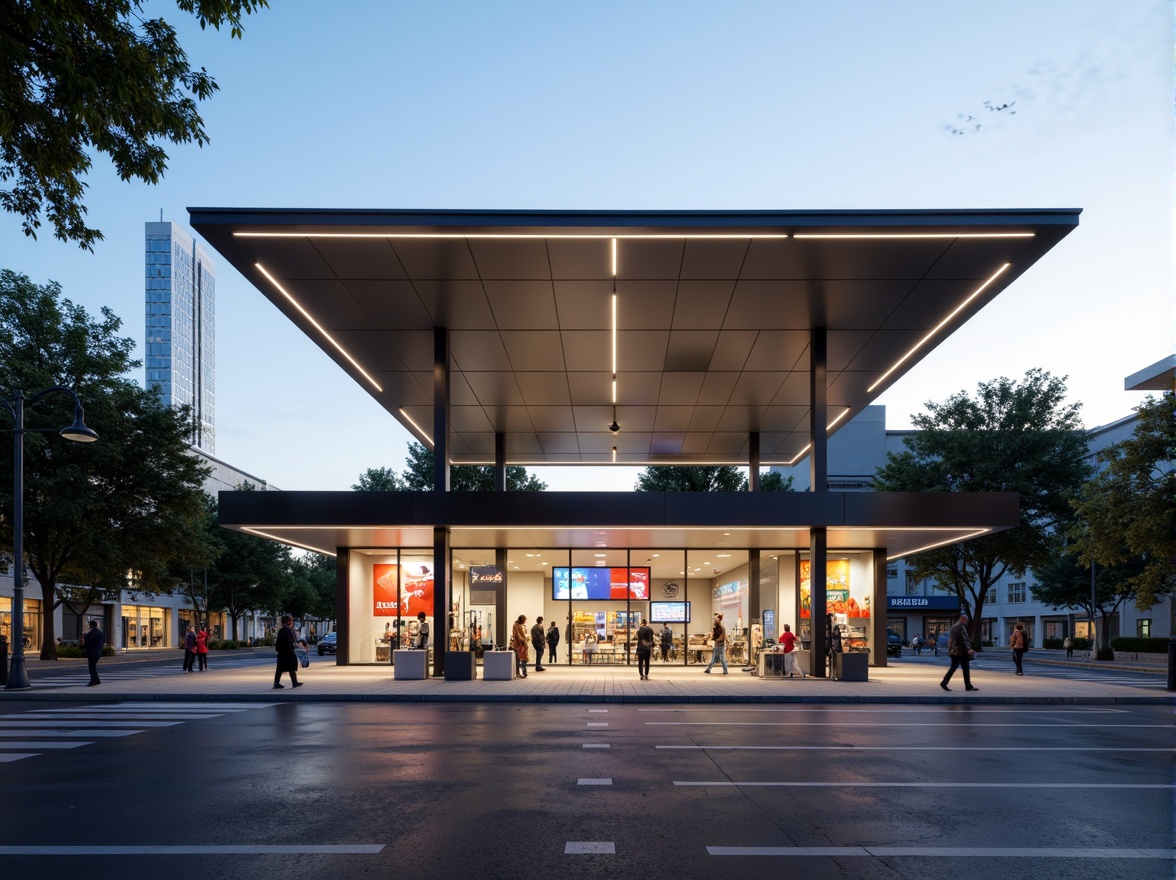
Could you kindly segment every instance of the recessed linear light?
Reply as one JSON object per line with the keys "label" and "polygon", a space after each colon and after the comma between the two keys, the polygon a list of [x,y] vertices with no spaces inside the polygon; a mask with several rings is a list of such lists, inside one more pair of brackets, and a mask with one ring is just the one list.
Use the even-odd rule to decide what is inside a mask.
{"label": "recessed linear light", "polygon": [[[837,423],[848,415],[851,410],[847,407],[836,417],[825,426],[827,432],[834,427]],[[787,462],[787,466],[792,466],[811,449],[811,441],[797,453],[791,460]]]}
{"label": "recessed linear light", "polygon": [[731,557],[732,554],[727,553],[725,554],[717,554],[716,557],[719,558],[727,558]]}
{"label": "recessed linear light", "polygon": [[433,446],[433,442],[431,438],[407,413],[403,408],[398,408],[398,412],[414,427],[421,436],[425,438],[429,446]]}
{"label": "recessed linear light", "polygon": [[233,237],[248,238],[354,239],[523,239],[542,240],[546,239],[615,240],[681,240],[685,239],[702,240],[737,240],[758,239],[777,240],[789,238],[789,234],[751,233],[734,233],[712,234],[697,233],[681,234],[614,234],[610,233],[560,234],[436,233],[334,233],[304,232],[249,232],[237,231],[232,233]]}
{"label": "recessed linear light", "polygon": [[335,557],[336,553],[332,551],[297,542],[293,540],[252,528],[242,527],[242,531],[270,539],[276,542],[308,550]]}
{"label": "recessed linear light", "polygon": [[902,364],[932,338],[975,298],[1011,267],[1011,263],[1006,262],[978,288],[920,340],[874,383],[867,388],[867,393],[871,392],[881,384]]}
{"label": "recessed linear light", "polygon": [[949,544],[959,543],[989,533],[992,529],[983,528],[961,536],[956,536],[946,540],[930,544],[911,550],[907,550],[900,554],[887,557],[887,561],[891,561]]}
{"label": "recessed linear light", "polygon": [[287,292],[271,274],[259,262],[254,265],[271,283],[328,342],[352,364],[355,368],[377,391],[382,393],[382,388],[334,338],[297,302],[291,294]]}
{"label": "recessed linear light", "polygon": [[1036,236],[1034,232],[1007,232],[1005,233],[795,233],[792,238],[799,239],[958,239],[989,239],[1032,238]]}
{"label": "recessed linear light", "polygon": [[611,238],[612,274],[614,277],[618,274],[617,247],[617,237]]}

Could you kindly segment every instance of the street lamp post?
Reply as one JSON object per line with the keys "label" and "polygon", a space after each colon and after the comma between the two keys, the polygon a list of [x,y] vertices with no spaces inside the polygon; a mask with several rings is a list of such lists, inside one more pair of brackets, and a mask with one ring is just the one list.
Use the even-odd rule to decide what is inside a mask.
{"label": "street lamp post", "polygon": [[25,404],[33,405],[51,393],[63,393],[69,395],[75,403],[74,423],[56,431],[67,439],[79,442],[91,442],[98,439],[98,435],[85,425],[82,404],[74,391],[62,386],[56,386],[35,393],[28,397],[18,390],[12,399],[2,401],[14,418],[14,481],[13,485],[14,569],[14,592],[12,614],[12,664],[6,689],[27,689],[30,685],[25,664],[24,647],[24,593],[23,530],[23,447],[25,432],[51,433],[56,429],[25,428],[24,422]]}

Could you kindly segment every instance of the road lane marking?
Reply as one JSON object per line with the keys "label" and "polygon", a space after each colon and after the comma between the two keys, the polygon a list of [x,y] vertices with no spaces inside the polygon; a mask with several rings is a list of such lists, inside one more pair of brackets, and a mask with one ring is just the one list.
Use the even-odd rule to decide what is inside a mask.
{"label": "road lane marking", "polygon": [[613,783],[611,778],[580,778],[577,783],[578,785],[587,786],[611,786]]}
{"label": "road lane marking", "polygon": [[609,722],[588,722],[586,726],[589,728],[605,728],[609,727]]}
{"label": "road lane marking", "polygon": [[58,742],[8,741],[0,740],[0,750],[17,749],[44,749],[55,750],[75,748],[94,744],[95,743],[85,741],[67,742]]}
{"label": "road lane marking", "polygon": [[907,857],[994,858],[1012,858],[1143,859],[1166,860],[1176,859],[1176,849],[1118,848],[1071,848],[1045,847],[1039,848],[919,847],[733,847],[707,846],[708,854],[714,856],[826,857],[869,857],[874,858]]}
{"label": "road lane marking", "polygon": [[588,712],[591,713],[607,713],[609,709],[589,709]]}
{"label": "road lane marking", "polygon": [[692,787],[744,787],[853,788],[996,788],[1009,789],[1013,788],[1056,789],[1175,789],[1176,784],[1090,783],[1032,783],[1019,781],[1005,782],[886,782],[860,781],[855,782],[797,781],[725,781],[673,781],[673,786]]}
{"label": "road lane marking", "polygon": [[615,855],[615,842],[567,842],[565,846],[565,854],[604,854]]}
{"label": "road lane marking", "polygon": [[39,753],[0,753],[0,763],[10,763],[29,758],[38,756]]}
{"label": "road lane marking", "polygon": [[376,854],[384,850],[384,845],[310,845],[292,844],[270,845],[179,845],[175,846],[131,845],[59,846],[55,845],[33,846],[0,846],[0,856],[13,855],[25,855],[76,856],[80,855],[103,856],[142,855],[206,855],[213,854],[236,855],[266,854],[279,855],[316,854]]}
{"label": "road lane marking", "polygon": [[66,715],[42,713],[33,711],[23,714],[22,718],[34,717],[46,722],[58,723],[67,720],[80,720],[89,723],[93,720],[171,720],[178,721],[211,719],[223,717],[223,713],[180,713],[172,711],[155,713],[140,711],[135,711],[94,714],[83,711],[75,711]]}
{"label": "road lane marking", "polygon": [[610,744],[606,743],[583,743],[581,748],[610,748]]}
{"label": "road lane marking", "polygon": [[[880,705],[860,708],[820,707],[795,705],[784,708],[771,708],[742,705],[731,705],[727,711],[743,713],[826,714],[877,714],[900,713],[904,715],[913,713],[940,714],[955,712],[959,704],[936,704],[925,706]],[[968,706],[968,714],[991,713],[1026,715],[1105,714],[1127,714],[1130,710],[1108,707],[1087,707],[1044,709],[1021,708],[1016,706],[1006,707],[986,705]],[[658,713],[678,713],[699,712],[699,707],[637,707],[637,712]]]}
{"label": "road lane marking", "polygon": [[84,737],[88,738],[107,737],[124,737],[146,732],[142,729],[76,729],[64,730],[48,728],[42,729],[35,729],[24,728],[17,730],[0,730],[0,738],[18,736],[57,737]]}
{"label": "road lane marking", "polygon": [[[732,721],[712,722],[708,721],[658,722],[643,722],[648,726],[712,726],[731,727],[754,726],[802,727],[837,727],[852,728],[861,727],[873,729],[895,727],[915,727],[919,728],[946,727],[974,728],[991,727],[1056,728],[1058,724],[1034,723],[1003,723],[973,722],[964,719],[954,722],[894,722],[876,723],[840,722],[742,722]],[[1066,730],[1083,728],[1142,729],[1171,729],[1171,724],[1120,724],[1113,722],[1105,723],[1083,723],[1067,724]]]}
{"label": "road lane marking", "polygon": [[108,721],[96,720],[65,720],[40,718],[28,720],[12,720],[4,719],[0,720],[0,728],[24,728],[36,726],[42,726],[51,721],[56,727],[82,727],[105,728],[138,727],[143,728],[151,727],[158,728],[178,725],[183,722],[162,720],[125,721],[115,720]]}

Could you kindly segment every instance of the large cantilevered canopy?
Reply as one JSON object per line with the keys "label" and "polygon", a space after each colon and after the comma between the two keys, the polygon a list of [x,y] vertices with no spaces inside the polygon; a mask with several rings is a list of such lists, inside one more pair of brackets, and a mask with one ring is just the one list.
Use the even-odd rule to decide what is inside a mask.
{"label": "large cantilevered canopy", "polygon": [[311,210],[190,208],[192,226],[419,440],[432,448],[435,329],[448,328],[451,377],[449,458],[453,463],[494,463],[496,435],[503,435],[506,460],[513,464],[747,464],[754,434],[761,464],[794,464],[810,446],[809,343],[815,328],[824,328],[827,340],[827,397],[830,432],[847,422],[1026,270],[1077,225],[1079,210],[646,212]]}

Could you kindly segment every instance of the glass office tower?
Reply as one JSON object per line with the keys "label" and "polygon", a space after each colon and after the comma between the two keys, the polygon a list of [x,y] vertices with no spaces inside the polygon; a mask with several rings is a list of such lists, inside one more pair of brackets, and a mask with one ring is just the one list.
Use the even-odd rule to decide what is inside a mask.
{"label": "glass office tower", "polygon": [[179,226],[170,222],[147,222],[145,228],[146,355],[146,385],[160,388],[165,403],[172,406],[189,405],[192,411],[191,445],[210,453],[215,452],[215,265],[200,243]]}

